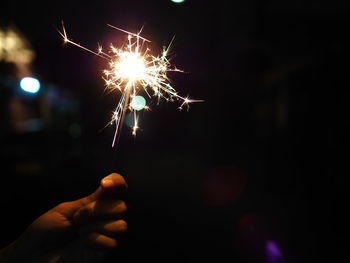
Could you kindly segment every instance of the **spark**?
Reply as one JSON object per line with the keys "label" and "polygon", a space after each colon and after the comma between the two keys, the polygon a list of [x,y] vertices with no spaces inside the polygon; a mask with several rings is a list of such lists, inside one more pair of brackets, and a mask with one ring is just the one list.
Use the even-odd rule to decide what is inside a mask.
{"label": "spark", "polygon": [[[137,131],[140,127],[138,126],[139,120],[137,109],[133,107],[132,100],[142,92],[145,92],[149,98],[156,97],[158,105],[161,99],[168,101],[173,101],[177,100],[182,101],[179,110],[193,102],[199,102],[202,100],[193,100],[187,97],[180,96],[171,84],[167,74],[169,72],[184,72],[171,64],[168,58],[169,49],[173,39],[168,46],[163,48],[161,55],[154,56],[146,45],[152,41],[140,36],[142,29],[137,33],[133,33],[117,27],[107,24],[112,28],[127,34],[127,40],[125,44],[120,47],[116,47],[111,44],[108,51],[104,52],[102,46],[98,45],[97,51],[91,50],[75,42],[68,38],[64,24],[62,23],[62,30],[58,32],[62,37],[65,43],[69,43],[104,59],[108,60],[108,68],[103,71],[103,78],[107,89],[113,91],[118,89],[121,93],[121,97],[113,113],[110,124],[116,126],[112,144],[112,148],[116,143],[120,134],[121,126],[127,111],[133,112],[134,123],[132,129],[132,134],[136,136]],[[149,106],[145,105],[144,109],[149,109]]]}

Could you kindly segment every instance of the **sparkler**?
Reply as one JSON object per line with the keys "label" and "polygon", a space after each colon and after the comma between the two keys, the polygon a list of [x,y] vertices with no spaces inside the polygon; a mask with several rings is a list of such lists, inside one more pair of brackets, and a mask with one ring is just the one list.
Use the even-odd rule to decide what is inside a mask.
{"label": "sparkler", "polygon": [[112,28],[127,34],[127,42],[119,48],[111,44],[110,49],[106,52],[99,46],[97,52],[89,49],[75,42],[68,38],[63,22],[62,23],[62,32],[58,32],[63,38],[65,43],[69,43],[100,57],[108,61],[109,67],[103,71],[103,77],[107,89],[112,91],[117,90],[121,91],[121,96],[110,122],[111,126],[114,122],[116,127],[112,144],[114,146],[119,136],[123,120],[127,111],[129,111],[133,114],[134,122],[132,129],[132,133],[135,137],[139,128],[138,123],[139,118],[137,112],[141,109],[149,109],[148,105],[144,107],[139,105],[138,100],[140,92],[145,92],[149,98],[156,97],[158,102],[162,99],[169,101],[173,101],[177,100],[181,101],[179,108],[180,109],[192,102],[198,102],[201,100],[193,100],[188,97],[180,96],[171,84],[167,74],[169,72],[183,72],[171,64],[168,58],[169,49],[171,44],[167,47],[163,47],[162,53],[157,56],[153,55],[147,45],[151,41],[141,36],[142,29],[136,34],[108,24]]}

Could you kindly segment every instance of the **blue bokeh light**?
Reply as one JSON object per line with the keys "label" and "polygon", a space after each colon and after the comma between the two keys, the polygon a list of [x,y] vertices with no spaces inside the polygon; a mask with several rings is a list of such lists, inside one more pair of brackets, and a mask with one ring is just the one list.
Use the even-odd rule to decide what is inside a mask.
{"label": "blue bokeh light", "polygon": [[31,77],[25,77],[21,79],[20,84],[21,89],[26,92],[36,94],[34,93],[38,93],[40,89],[40,83],[38,79]]}

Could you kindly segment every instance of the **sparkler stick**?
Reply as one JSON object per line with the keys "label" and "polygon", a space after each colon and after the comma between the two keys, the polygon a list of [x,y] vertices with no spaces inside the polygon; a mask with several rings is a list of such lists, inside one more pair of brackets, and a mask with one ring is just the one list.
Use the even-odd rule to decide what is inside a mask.
{"label": "sparkler stick", "polygon": [[63,22],[62,23],[62,31],[59,32],[65,42],[76,46],[108,61],[109,67],[103,71],[103,78],[105,82],[106,88],[113,91],[118,89],[121,93],[121,97],[113,114],[110,124],[115,124],[116,127],[112,144],[113,148],[118,141],[122,125],[125,115],[128,110],[133,113],[134,120],[134,124],[132,128],[132,133],[135,137],[138,129],[138,115],[137,111],[143,109],[148,109],[149,107],[144,105],[140,106],[137,100],[139,93],[143,91],[151,98],[150,92],[153,92],[153,96],[157,98],[158,104],[161,99],[168,101],[172,101],[177,100],[181,101],[179,110],[193,102],[199,102],[202,100],[194,100],[187,97],[180,96],[170,83],[167,73],[172,71],[175,72],[183,72],[172,65],[167,57],[171,42],[167,48],[164,47],[161,55],[155,56],[151,54],[151,50],[146,45],[152,41],[140,36],[142,29],[137,33],[133,33],[108,24],[112,28],[127,34],[127,41],[120,49],[112,45],[106,54],[99,45],[97,52],[89,49],[75,42],[68,38]]}

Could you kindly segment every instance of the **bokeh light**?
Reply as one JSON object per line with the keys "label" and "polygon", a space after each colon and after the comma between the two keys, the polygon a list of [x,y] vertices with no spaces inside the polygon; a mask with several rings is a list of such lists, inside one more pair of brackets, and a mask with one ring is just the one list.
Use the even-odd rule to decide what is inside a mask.
{"label": "bokeh light", "polygon": [[130,112],[126,114],[125,119],[125,123],[128,127],[132,128],[134,125],[134,118],[133,113]]}
{"label": "bokeh light", "polygon": [[20,86],[22,90],[29,93],[34,93],[32,94],[39,92],[41,86],[39,80],[35,78],[31,77],[23,77],[20,82]]}
{"label": "bokeh light", "polygon": [[185,2],[185,0],[170,0],[174,3],[181,3]]}
{"label": "bokeh light", "polygon": [[132,98],[130,106],[135,110],[139,111],[145,108],[146,104],[146,102],[145,97],[137,95],[139,96],[136,96]]}

